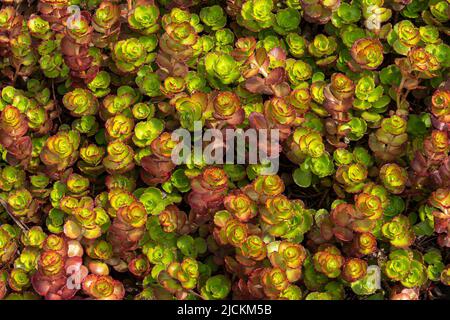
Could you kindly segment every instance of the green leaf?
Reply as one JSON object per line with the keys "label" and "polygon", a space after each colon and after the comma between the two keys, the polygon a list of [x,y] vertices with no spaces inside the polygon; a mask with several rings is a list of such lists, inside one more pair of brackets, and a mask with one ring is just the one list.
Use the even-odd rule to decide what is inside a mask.
{"label": "green leaf", "polygon": [[377,101],[373,102],[372,107],[376,109],[381,109],[385,107],[389,104],[391,100],[389,96],[387,95],[382,95]]}
{"label": "green leaf", "polygon": [[294,182],[299,186],[305,188],[309,187],[311,185],[312,179],[312,175],[311,171],[302,169],[303,168],[298,168],[294,171],[293,176]]}
{"label": "green leaf", "polygon": [[401,197],[397,196],[391,196],[389,199],[389,203],[387,207],[385,208],[384,215],[390,217],[392,217],[399,214],[403,212],[405,208],[405,203],[403,199]]}
{"label": "green leaf", "polygon": [[409,47],[405,46],[398,40],[394,42],[393,45],[394,50],[399,54],[407,56],[409,49]]}
{"label": "green leaf", "polygon": [[415,136],[421,136],[426,134],[427,132],[427,127],[420,116],[412,114],[411,114],[408,119],[407,126],[407,131],[410,135]]}
{"label": "green leaf", "polygon": [[361,16],[360,8],[355,5],[351,5],[347,3],[343,2],[339,7],[337,12],[338,12],[339,17],[343,19],[346,23],[358,22]]}

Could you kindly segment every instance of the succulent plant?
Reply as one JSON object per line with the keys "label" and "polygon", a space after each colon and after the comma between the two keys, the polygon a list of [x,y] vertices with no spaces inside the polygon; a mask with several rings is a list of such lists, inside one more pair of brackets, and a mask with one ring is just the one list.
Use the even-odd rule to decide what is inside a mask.
{"label": "succulent plant", "polygon": [[414,232],[411,228],[408,218],[402,215],[400,215],[393,218],[390,222],[386,222],[382,227],[382,233],[390,242],[393,246],[401,248],[408,247],[414,242],[415,238]]}
{"label": "succulent plant", "polygon": [[317,271],[324,274],[330,278],[334,278],[338,277],[341,273],[341,269],[344,263],[344,259],[341,255],[339,249],[335,247],[330,245],[331,246],[325,246],[319,249],[318,253],[315,253],[313,257],[314,267]]}
{"label": "succulent plant", "polygon": [[0,299],[199,300],[226,299],[263,300],[317,300],[370,299],[410,300],[448,298],[450,269],[447,251],[450,246],[450,98],[448,25],[449,0],[285,0],[229,0],[225,1],[173,0],[53,0],[23,1],[3,0],[0,13]]}

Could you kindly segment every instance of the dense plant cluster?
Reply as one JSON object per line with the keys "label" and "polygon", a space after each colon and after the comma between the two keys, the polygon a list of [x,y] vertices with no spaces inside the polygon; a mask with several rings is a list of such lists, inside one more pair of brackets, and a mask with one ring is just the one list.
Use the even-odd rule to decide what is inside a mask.
{"label": "dense plant cluster", "polygon": [[[0,12],[0,154],[0,299],[338,299],[433,299],[449,296],[450,274],[450,79],[450,50],[448,45],[450,0],[173,0],[39,0],[21,1],[3,0]],[[209,165],[199,158],[177,166],[170,157],[177,143],[171,134],[177,127],[193,131],[196,121],[211,129],[279,129],[280,171],[269,176],[262,173],[268,163]]]}

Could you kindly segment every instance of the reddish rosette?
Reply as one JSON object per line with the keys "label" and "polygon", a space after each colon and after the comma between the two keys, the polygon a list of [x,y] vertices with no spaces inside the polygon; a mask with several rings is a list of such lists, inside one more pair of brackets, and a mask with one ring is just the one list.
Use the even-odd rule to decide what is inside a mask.
{"label": "reddish rosette", "polygon": [[214,213],[223,207],[223,200],[226,194],[228,187],[228,179],[224,170],[216,167],[208,167],[199,175],[191,180],[191,187],[192,189],[188,196],[187,201],[191,207],[191,214],[194,221],[206,221],[210,219],[210,214]]}

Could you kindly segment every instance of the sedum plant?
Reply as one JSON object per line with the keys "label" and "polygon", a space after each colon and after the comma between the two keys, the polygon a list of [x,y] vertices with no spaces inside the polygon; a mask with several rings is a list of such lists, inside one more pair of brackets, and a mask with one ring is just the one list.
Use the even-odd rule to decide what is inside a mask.
{"label": "sedum plant", "polygon": [[[87,299],[106,300],[430,300],[447,298],[450,284],[450,152],[449,0],[232,0],[224,1],[174,0],[50,0],[22,1],[4,0],[0,8],[0,300],[44,299],[51,300]],[[233,153],[239,160],[224,162]],[[250,132],[259,134],[253,142]]]}

